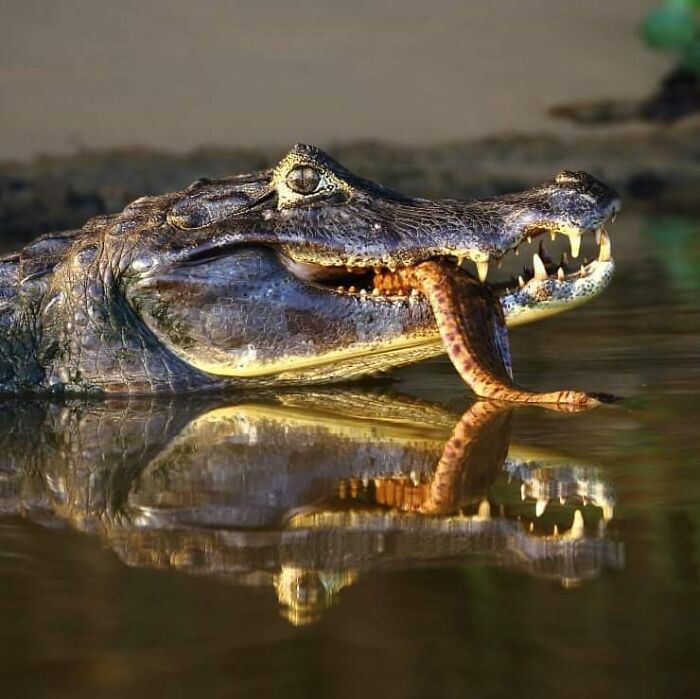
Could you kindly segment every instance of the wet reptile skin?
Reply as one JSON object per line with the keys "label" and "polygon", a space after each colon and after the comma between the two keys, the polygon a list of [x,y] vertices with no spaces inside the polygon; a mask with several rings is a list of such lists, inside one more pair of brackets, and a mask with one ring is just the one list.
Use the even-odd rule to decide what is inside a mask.
{"label": "wet reptile skin", "polygon": [[[430,200],[408,197],[356,176],[314,147],[296,145],[274,169],[216,180],[199,180],[184,191],[136,200],[119,214],[91,219],[82,229],[44,235],[18,253],[0,259],[0,388],[6,392],[39,391],[78,393],[168,393],[256,385],[280,385],[344,380],[414,362],[444,352],[429,302],[425,299],[337,292],[333,275],[372,273],[373,267],[391,270],[423,261],[450,258],[481,263],[499,258],[529,236],[553,230],[570,236],[600,228],[620,207],[615,192],[585,173],[561,173],[552,181],[521,193],[480,201]],[[518,292],[499,292],[508,323],[525,310],[531,315],[552,313],[547,304],[556,302],[558,310],[600,292],[612,274],[612,262],[592,269],[587,285],[568,280],[549,292],[536,279]]]}

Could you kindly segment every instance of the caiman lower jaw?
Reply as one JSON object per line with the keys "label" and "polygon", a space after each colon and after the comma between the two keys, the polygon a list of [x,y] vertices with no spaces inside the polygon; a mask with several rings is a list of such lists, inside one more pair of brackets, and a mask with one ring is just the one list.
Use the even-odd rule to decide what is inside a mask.
{"label": "caiman lower jaw", "polygon": [[443,258],[421,262],[392,271],[380,268],[370,271],[364,268],[332,268],[288,261],[286,267],[296,274],[316,283],[328,284],[344,278],[355,279],[357,285],[328,287],[330,293],[359,295],[369,302],[382,302],[407,295],[430,305],[446,352],[460,375],[478,396],[499,400],[558,406],[565,409],[583,409],[599,404],[597,398],[583,392],[571,390],[537,393],[523,389],[513,382],[505,313],[511,314],[514,324],[557,313],[597,295],[608,284],[613,272],[610,238],[603,230],[598,240],[600,248],[597,260],[574,271],[559,266],[554,272],[537,252],[533,257],[533,277],[527,281],[521,276],[515,289],[510,290],[507,284],[499,288],[478,281],[449,259]]}

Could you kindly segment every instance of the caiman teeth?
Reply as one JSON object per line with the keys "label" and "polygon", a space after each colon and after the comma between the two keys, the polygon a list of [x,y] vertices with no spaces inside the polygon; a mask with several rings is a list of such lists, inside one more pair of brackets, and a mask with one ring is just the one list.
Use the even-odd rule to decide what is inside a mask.
{"label": "caiman teeth", "polygon": [[599,261],[606,262],[611,260],[611,242],[608,234],[604,229],[600,229],[600,249],[598,259]]}
{"label": "caiman teeth", "polygon": [[483,284],[486,280],[488,275],[489,268],[489,264],[488,260],[476,261],[478,277]]}
{"label": "caiman teeth", "polygon": [[573,258],[578,258],[580,252],[581,240],[581,233],[577,234],[571,234],[569,237],[571,249],[571,254]]}
{"label": "caiman teeth", "polygon": [[544,263],[539,255],[536,252],[533,256],[533,262],[534,278],[540,280],[544,280],[548,278],[548,275]]}

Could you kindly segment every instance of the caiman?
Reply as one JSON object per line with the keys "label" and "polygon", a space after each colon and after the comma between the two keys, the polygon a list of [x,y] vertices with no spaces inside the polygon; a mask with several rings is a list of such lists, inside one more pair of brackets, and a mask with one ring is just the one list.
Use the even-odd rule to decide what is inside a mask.
{"label": "caiman", "polygon": [[[45,235],[15,254],[0,258],[0,387],[6,392],[129,394],[177,393],[227,388],[335,382],[388,370],[446,352],[474,393],[487,398],[578,407],[597,403],[594,395],[572,390],[534,393],[514,384],[506,327],[533,321],[575,307],[601,293],[613,275],[610,240],[604,227],[621,207],[616,192],[586,173],[562,171],[551,181],[519,193],[479,201],[431,200],[403,195],[355,175],[315,147],[297,144],[273,169],[219,179],[200,179],[181,192],[137,199],[118,214],[90,219],[81,229]],[[594,233],[600,247],[597,259],[587,264],[557,267],[535,252],[529,275],[501,283],[488,283],[489,268],[536,236],[568,236],[573,259],[579,256],[582,235]]]}

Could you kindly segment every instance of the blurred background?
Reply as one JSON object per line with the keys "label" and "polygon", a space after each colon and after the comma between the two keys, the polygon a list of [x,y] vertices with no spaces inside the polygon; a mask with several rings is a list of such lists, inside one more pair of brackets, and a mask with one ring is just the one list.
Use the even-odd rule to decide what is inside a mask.
{"label": "blurred background", "polygon": [[354,0],[216,0],[155,2],[88,0],[4,0],[0,5],[0,159],[26,159],[38,154],[134,145],[178,152],[200,146],[282,146],[299,141],[319,143],[373,139],[414,145],[468,139],[508,131],[529,132],[557,126],[546,114],[552,104],[603,97],[638,98],[651,92],[672,63],[668,57],[649,51],[639,39],[639,25],[648,12],[659,4],[657,0],[589,0],[580,3],[551,0]]}

